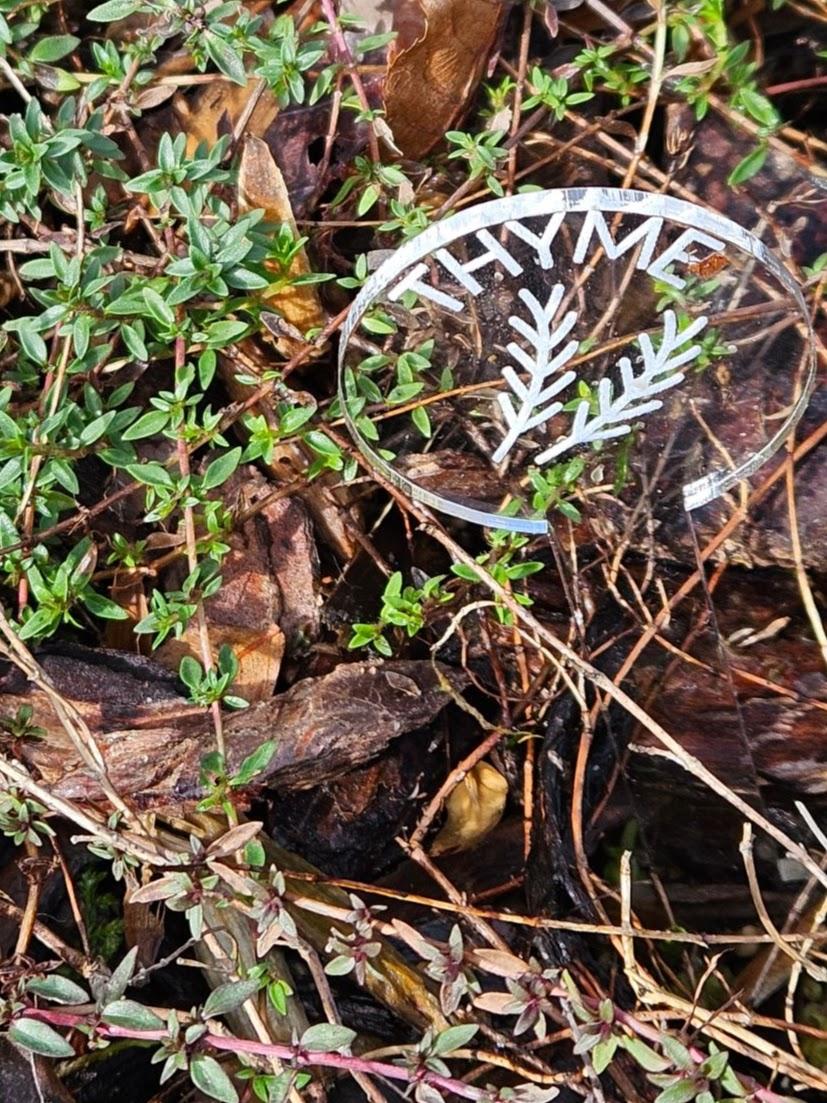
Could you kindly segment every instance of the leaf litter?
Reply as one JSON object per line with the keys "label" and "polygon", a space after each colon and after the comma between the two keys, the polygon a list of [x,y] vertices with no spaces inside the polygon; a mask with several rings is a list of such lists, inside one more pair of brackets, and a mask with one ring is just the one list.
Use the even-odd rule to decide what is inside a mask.
{"label": "leaf litter", "polygon": [[[692,1100],[820,1098],[825,1089],[824,907],[815,879],[823,843],[797,811],[824,818],[825,642],[820,622],[823,404],[818,396],[791,446],[797,467],[764,470],[740,500],[716,502],[690,531],[673,509],[622,495],[623,471],[606,468],[590,486],[575,462],[533,489],[555,523],[550,542],[439,525],[358,467],[334,395],[335,332],[376,257],[467,203],[529,187],[623,184],[699,200],[763,234],[800,276],[817,323],[824,313],[823,130],[813,99],[823,81],[823,16],[817,3],[738,5],[564,3],[507,5],[481,0],[410,0],[390,6],[319,4],[207,6],[114,0],[93,10],[2,14],[4,230],[1,511],[4,616],[0,678],[4,921],[20,921],[2,970],[0,1084],[10,1099],[87,1103],[118,1083],[126,1103],[192,1097],[237,1101],[341,1097],[346,1073],[371,1100],[394,1081],[420,1101]],[[436,490],[485,501],[498,496],[483,452],[465,452],[402,369],[397,381],[420,443],[403,461]],[[377,316],[361,339],[378,372],[390,371],[394,318]],[[622,417],[581,397],[581,440]],[[628,690],[652,722],[635,720],[597,685],[601,676]],[[745,435],[762,431],[754,400],[729,405]],[[590,666],[560,665],[548,637],[570,644]],[[765,386],[759,345],[748,396]],[[652,466],[663,441],[642,441],[642,464]],[[684,757],[663,750],[661,729],[674,735]],[[658,70],[661,114],[646,109]],[[723,362],[711,365],[722,391],[732,387]],[[694,543],[713,570],[702,586]]]}

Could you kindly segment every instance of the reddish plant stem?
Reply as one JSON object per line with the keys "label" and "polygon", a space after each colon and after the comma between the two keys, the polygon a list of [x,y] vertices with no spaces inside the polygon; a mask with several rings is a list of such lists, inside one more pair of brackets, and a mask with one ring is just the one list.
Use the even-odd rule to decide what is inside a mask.
{"label": "reddish plant stem", "polygon": [[[321,0],[321,9],[330,28],[331,35],[337,51],[344,64],[361,107],[365,113],[369,113],[371,109],[366,92],[354,60],[352,53],[339,23],[333,0]],[[381,159],[375,126],[369,123],[368,138],[371,160],[376,164],[380,163]]]}
{"label": "reddish plant stem", "polygon": [[[198,1043],[216,1050],[277,1059],[297,1067],[322,1067],[410,1083],[426,1082],[436,1088],[475,1101],[486,1099],[490,1093],[463,1081],[432,1072],[336,1052],[304,1050],[300,1047],[281,1043],[267,1043],[207,1032]],[[21,1017],[47,1022],[52,1026],[68,1028],[88,1027],[92,1023],[89,1015],[49,1008],[28,1008]],[[100,1023],[95,1024],[97,1033],[102,1037],[131,1039],[136,1041],[161,1042],[169,1037],[167,1030],[142,1031]],[[656,1045],[662,1044],[662,1033],[654,1026],[639,1019],[633,1014],[616,1007],[614,1011],[616,1021],[638,1037]],[[787,1103],[784,1097],[748,1078],[744,1083],[753,1098],[761,1103]],[[558,999],[569,1005],[573,994],[561,985],[555,985],[548,993],[548,997]],[[694,1062],[699,1066],[708,1055],[696,1047],[689,1045],[688,1050]],[[598,998],[581,996],[582,1004],[596,1014],[600,1005]]]}
{"label": "reddish plant stem", "polygon": [[765,88],[765,93],[770,96],[796,92],[822,86],[827,84],[827,73],[822,75],[804,79],[782,83]]}
{"label": "reddish plant stem", "polygon": [[[649,1042],[657,1044],[661,1039],[661,1035],[657,1028],[636,1018],[629,1013],[615,1008],[615,1018],[629,1028],[632,1032]],[[754,1082],[748,1082],[744,1085],[750,1087],[751,1097],[764,1103],[788,1103],[788,1099],[775,1093],[771,1089],[762,1087]],[[687,1048],[692,1058],[698,1065],[705,1060],[707,1055],[701,1050],[690,1044]]]}
{"label": "reddish plant stem", "polygon": [[[207,1032],[199,1042],[216,1050],[277,1059],[299,1067],[323,1067],[411,1083],[425,1082],[437,1088],[474,1101],[486,1098],[489,1093],[463,1081],[428,1071],[411,1070],[407,1067],[336,1052],[308,1051],[288,1044],[259,1042],[232,1036],[219,1035]],[[75,1028],[89,1025],[89,1017],[80,1014],[58,1010],[33,1008],[28,1010],[23,1017],[46,1022],[53,1026]],[[98,1035],[108,1038],[121,1038],[150,1042],[161,1042],[169,1038],[166,1030],[143,1031],[99,1023],[96,1027]]]}

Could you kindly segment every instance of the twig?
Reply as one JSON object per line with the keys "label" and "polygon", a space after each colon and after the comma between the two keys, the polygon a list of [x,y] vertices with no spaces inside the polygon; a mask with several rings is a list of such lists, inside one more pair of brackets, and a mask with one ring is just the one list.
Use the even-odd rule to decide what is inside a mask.
{"label": "twig", "polygon": [[237,121],[234,128],[231,141],[225,156],[227,161],[231,161],[234,153],[246,130],[252,116],[267,86],[266,80],[260,78],[251,92]]}
{"label": "twig", "polygon": [[770,96],[779,95],[793,92],[797,92],[817,87],[823,87],[827,82],[827,75],[823,74],[818,76],[767,86],[763,90],[764,94]]}
{"label": "twig", "polygon": [[524,0],[523,21],[520,37],[517,78],[512,111],[512,119],[509,133],[512,143],[508,152],[506,194],[511,195],[514,189],[516,167],[519,144],[515,139],[520,129],[522,109],[522,102],[524,94],[533,16],[533,4]]}
{"label": "twig", "polygon": [[651,64],[650,78],[647,102],[635,142],[633,155],[630,161],[621,186],[627,189],[634,179],[641,159],[645,152],[656,108],[658,104],[664,72],[664,61],[667,38],[667,0],[650,0],[650,4],[656,9],[656,27]]}
{"label": "twig", "polygon": [[[78,951],[68,945],[56,935],[43,923],[35,919],[32,926],[32,933],[39,942],[82,976],[90,976],[92,967],[89,959]],[[0,890],[0,914],[17,923],[23,923],[24,911],[7,897],[5,893]]]}
{"label": "twig", "polygon": [[[787,1036],[792,1047],[799,1057],[803,1057],[793,1028],[794,1023],[793,1014],[796,993],[803,967],[803,962],[795,961],[792,966],[785,995],[785,1017],[787,1024]],[[812,909],[808,917],[810,921],[810,932],[814,933],[823,928],[827,914],[827,895],[825,895],[818,906]],[[808,939],[801,944],[800,955],[805,962],[807,954],[813,949],[813,939]]]}
{"label": "twig", "polygon": [[22,914],[14,952],[14,956],[19,958],[26,954],[36,919],[40,902],[42,882],[42,871],[37,869],[35,864],[39,857],[39,848],[26,839],[25,849],[28,866],[25,870],[27,885],[26,903]]}
{"label": "twig", "polygon": [[[214,669],[214,664],[209,634],[209,629],[203,600],[199,599],[196,611],[196,619],[202,663],[206,674]],[[191,574],[197,570],[198,564],[197,544],[193,509],[191,505],[184,504],[182,508],[187,562]],[[220,701],[214,701],[209,707],[216,738],[216,749],[223,758],[225,754],[225,746]],[[183,433],[179,432],[177,439],[177,461],[182,480],[188,482],[191,476],[189,453]],[[176,375],[183,367],[186,357],[186,343],[183,336],[177,335],[175,342],[175,367]]]}
{"label": "twig", "polygon": [[38,783],[18,764],[0,757],[0,773],[14,785],[33,796],[53,812],[91,833],[95,840],[109,845],[119,851],[128,853],[153,866],[180,865],[180,854],[175,854],[152,844],[152,840],[125,831],[119,832],[109,828],[103,818],[73,802],[60,797]]}
{"label": "twig", "polygon": [[509,953],[509,946],[487,921],[481,918],[472,909],[464,909],[465,901],[462,895],[444,873],[438,869],[430,858],[420,846],[413,846],[402,838],[398,838],[397,842],[413,861],[421,867],[443,890],[451,901],[460,907],[460,913],[469,925],[474,928],[483,940],[496,949]]}
{"label": "twig", "polygon": [[74,884],[69,867],[55,835],[49,841],[61,870],[72,916],[78,931],[84,952],[88,958],[92,957],[85,921],[80,908]]}
{"label": "twig", "polygon": [[32,96],[20,80],[17,74],[12,68],[8,61],[5,57],[0,57],[0,70],[23,101],[27,104],[32,101]]}
{"label": "twig", "polygon": [[98,779],[104,793],[113,806],[123,814],[127,821],[136,824],[142,832],[146,832],[146,827],[118,793],[109,778],[104,757],[84,719],[73,704],[62,697],[55,688],[48,677],[13,630],[0,605],[0,634],[5,642],[0,642],[0,652],[19,668],[29,681],[44,693],[79,756]]}
{"label": "twig", "polygon": [[[305,939],[298,937],[296,941],[296,949],[304,961],[311,975],[328,1022],[341,1025],[341,1019],[324,968],[317,952]],[[386,1099],[364,1072],[357,1071],[352,1073],[354,1080],[362,1090],[370,1103],[386,1103]]]}
{"label": "twig", "polygon": [[595,889],[586,851],[583,826],[583,814],[588,764],[594,731],[585,696],[584,674],[580,672],[577,681],[577,692],[574,696],[580,710],[581,720],[581,729],[572,778],[572,790],[570,814],[569,818],[570,822],[575,863],[580,880],[591,901],[596,914],[604,923],[608,923],[608,915]]}
{"label": "twig", "polygon": [[[297,871],[285,871],[291,879],[341,888],[358,893],[396,900],[454,914],[472,913],[491,922],[534,929],[566,931],[583,935],[594,934],[612,937],[628,936],[648,941],[673,942],[700,946],[706,948],[713,945],[750,945],[772,943],[770,936],[757,933],[742,934],[698,933],[680,930],[665,930],[637,928],[631,931],[618,925],[559,919],[542,916],[524,916],[508,911],[499,911],[374,885],[345,878],[333,878]],[[335,919],[345,920],[349,914],[347,908],[326,904],[296,892],[288,892],[288,898],[299,907]],[[805,941],[810,935],[792,934],[780,936],[793,945]],[[379,924],[383,933],[393,934],[393,929]],[[817,937],[822,941],[827,941],[827,930]]]}
{"label": "twig", "polygon": [[827,874],[807,851],[788,834],[776,826],[720,780],[695,756],[691,754],[614,681],[553,634],[512,597],[510,592],[504,587],[437,523],[429,511],[418,503],[410,501],[377,470],[372,471],[373,476],[403,507],[417,516],[423,529],[447,550],[455,562],[461,562],[476,572],[482,584],[498,597],[514,618],[523,624],[526,635],[538,648],[551,650],[565,664],[584,675],[588,681],[604,693],[632,717],[664,747],[671,753],[680,765],[733,807],[748,821],[759,827],[789,852],[823,885],[827,888]]}
{"label": "twig", "polygon": [[751,824],[744,824],[740,849],[754,906],[762,925],[774,944],[782,953],[805,969],[816,980],[823,983],[827,978],[827,971],[816,967],[790,946],[772,922],[760,891],[753,853],[753,833]]}

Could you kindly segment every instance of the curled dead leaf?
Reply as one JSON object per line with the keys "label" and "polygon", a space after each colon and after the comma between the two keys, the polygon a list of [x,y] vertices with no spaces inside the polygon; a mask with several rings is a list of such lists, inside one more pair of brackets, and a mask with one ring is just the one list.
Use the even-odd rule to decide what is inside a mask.
{"label": "curled dead leaf", "polygon": [[148,614],[148,604],[145,591],[144,576],[140,571],[124,568],[116,570],[110,587],[109,596],[128,614],[124,620],[110,620],[106,622],[105,638],[107,646],[120,650],[138,650],[142,639],[134,634],[135,626]]}
{"label": "curled dead leaf", "polygon": [[431,853],[435,855],[471,849],[499,823],[504,810],[508,788],[506,779],[492,766],[485,762],[478,762],[453,790],[446,801],[446,822],[431,846]]}
{"label": "curled dead leaf", "polygon": [[461,117],[479,81],[507,11],[506,5],[492,0],[418,0],[425,22],[424,31],[412,44],[398,52],[390,62],[384,96],[386,115],[396,146],[408,157],[421,160],[443,137],[445,132]]}
{"label": "curled dead leaf", "polygon": [[[299,236],[284,178],[266,142],[254,136],[248,136],[245,140],[240,161],[238,183],[239,209],[241,213],[255,209],[263,210],[266,222],[288,225],[295,239]],[[314,284],[286,284],[266,301],[290,325],[303,335],[310,329],[324,326],[324,313]],[[290,277],[306,276],[312,270],[303,248],[292,259],[289,272]],[[297,342],[286,336],[277,338],[277,346],[283,355],[291,356],[304,347],[304,340]]]}
{"label": "curled dead leaf", "polygon": [[135,96],[135,107],[141,111],[147,111],[159,106],[175,95],[175,85],[158,83],[142,90]]}
{"label": "curled dead leaf", "polygon": [[275,119],[279,110],[275,95],[267,88],[261,88],[259,78],[251,78],[244,86],[218,81],[203,85],[194,97],[188,98],[180,94],[175,97],[174,108],[179,124],[187,135],[187,153],[192,156],[200,141],[212,147],[222,135],[232,134],[239,120],[249,109],[251,97],[256,96],[256,101],[246,125],[246,134],[263,135]]}
{"label": "curled dead leaf", "polygon": [[711,58],[683,63],[673,67],[664,73],[664,80],[688,76],[695,76],[703,74],[715,67],[716,63],[716,58]]}

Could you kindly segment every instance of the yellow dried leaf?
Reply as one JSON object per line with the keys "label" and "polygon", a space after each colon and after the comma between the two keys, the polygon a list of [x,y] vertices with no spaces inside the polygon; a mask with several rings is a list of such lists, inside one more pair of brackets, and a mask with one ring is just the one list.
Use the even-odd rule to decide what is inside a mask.
{"label": "yellow dried leaf", "polygon": [[250,78],[245,86],[219,81],[204,85],[195,96],[189,99],[181,95],[176,96],[174,106],[180,125],[187,135],[187,153],[192,156],[200,141],[212,147],[222,135],[232,134],[239,121],[248,109],[251,96],[257,95],[257,99],[245,129],[246,134],[263,135],[274,121],[278,113],[278,104],[274,95],[269,89],[260,90],[258,78]]}
{"label": "yellow dried leaf", "polygon": [[[241,213],[254,209],[264,210],[266,222],[288,224],[295,237],[299,236],[283,176],[266,142],[256,137],[248,137],[244,143],[239,169],[238,187],[239,209]],[[311,328],[324,326],[324,316],[315,285],[307,284],[298,286],[288,285],[266,300],[290,326],[303,335]],[[295,256],[290,267],[290,275],[295,277],[309,273],[311,268],[303,248]],[[290,356],[303,346],[302,342],[285,335],[277,339],[277,346],[283,354]]]}
{"label": "yellow dried leaf", "polygon": [[446,802],[446,821],[430,849],[433,855],[469,850],[483,838],[499,823],[504,810],[507,794],[507,781],[494,767],[484,761],[475,765],[451,793]]}

